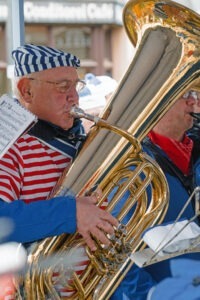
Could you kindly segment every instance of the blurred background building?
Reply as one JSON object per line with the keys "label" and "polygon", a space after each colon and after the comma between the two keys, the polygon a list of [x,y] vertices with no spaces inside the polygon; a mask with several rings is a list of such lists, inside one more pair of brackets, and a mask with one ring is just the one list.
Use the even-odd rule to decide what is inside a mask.
{"label": "blurred background building", "polygon": [[[124,6],[127,1],[123,0],[94,0],[90,1],[64,0],[55,1],[41,0],[24,0],[25,43],[29,43],[44,44],[74,53],[81,59],[81,69],[83,76],[87,73],[93,73],[97,75],[109,75],[118,80],[128,65],[133,54],[130,52],[134,49],[124,31],[122,19],[122,11]],[[9,29],[9,0],[0,0],[0,95],[8,90],[8,86],[6,74],[7,65],[11,62],[9,47],[11,37]]]}
{"label": "blurred background building", "polygon": [[[96,75],[109,75],[118,81],[122,76],[130,63],[134,54],[134,47],[130,42],[126,34],[123,26],[122,15],[123,8],[127,0],[70,0],[57,0],[53,1],[43,0],[24,0],[24,42],[29,43],[44,44],[74,53],[81,58],[82,66],[81,71],[83,76],[87,73],[92,73]],[[0,94],[4,93],[9,91],[10,85],[7,75],[7,71],[8,65],[12,63],[11,56],[11,37],[9,23],[11,19],[9,4],[11,0],[0,0]],[[194,0],[178,0],[178,2],[187,6],[197,11],[200,11],[200,1]]]}

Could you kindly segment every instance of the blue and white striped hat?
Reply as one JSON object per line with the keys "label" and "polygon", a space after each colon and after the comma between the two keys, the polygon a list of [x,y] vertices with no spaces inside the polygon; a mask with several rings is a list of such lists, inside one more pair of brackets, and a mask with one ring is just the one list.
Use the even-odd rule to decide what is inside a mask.
{"label": "blue and white striped hat", "polygon": [[65,66],[73,67],[77,68],[80,67],[80,61],[77,57],[72,54],[63,52],[63,51],[49,47],[45,46],[40,46],[31,44],[27,44],[19,47],[17,49],[12,51],[12,56],[15,63],[15,67],[14,72],[17,77],[23,76],[32,73],[42,71],[48,69]]}

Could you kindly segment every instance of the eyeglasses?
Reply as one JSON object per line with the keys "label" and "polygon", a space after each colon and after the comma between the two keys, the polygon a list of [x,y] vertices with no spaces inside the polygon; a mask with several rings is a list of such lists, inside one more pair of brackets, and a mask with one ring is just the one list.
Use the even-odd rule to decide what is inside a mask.
{"label": "eyeglasses", "polygon": [[196,100],[200,100],[200,92],[194,91],[189,91],[185,93],[182,95],[182,98],[187,99],[191,97]]}
{"label": "eyeglasses", "polygon": [[60,81],[62,82],[46,81],[35,78],[27,78],[30,80],[35,80],[41,82],[55,85],[55,89],[56,88],[58,92],[62,93],[66,93],[70,88],[74,87],[78,93],[85,87],[86,83],[82,80],[79,79],[75,81],[68,80]]}

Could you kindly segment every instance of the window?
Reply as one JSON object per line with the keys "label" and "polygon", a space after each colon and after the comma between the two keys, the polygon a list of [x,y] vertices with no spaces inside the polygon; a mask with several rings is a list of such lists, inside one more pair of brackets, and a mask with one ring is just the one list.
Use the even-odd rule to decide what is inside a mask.
{"label": "window", "polygon": [[60,27],[54,27],[52,31],[53,39],[55,44],[57,48],[64,50],[62,51],[70,52],[76,55],[81,59],[85,59],[89,57],[90,55],[89,51],[91,43],[91,29],[88,27],[78,27],[80,28],[72,27],[67,27],[64,26]]}

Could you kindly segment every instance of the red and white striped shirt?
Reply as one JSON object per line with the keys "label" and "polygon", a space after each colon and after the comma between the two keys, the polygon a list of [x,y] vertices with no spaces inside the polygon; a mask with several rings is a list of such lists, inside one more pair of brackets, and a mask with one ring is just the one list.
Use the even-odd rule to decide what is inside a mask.
{"label": "red and white striped shirt", "polygon": [[65,168],[70,166],[71,162],[71,157],[64,156],[63,154],[50,148],[46,145],[42,143],[36,138],[27,134],[21,136],[18,140],[8,151],[0,161],[0,198],[8,202],[20,199],[28,203],[34,201],[43,200],[47,199],[49,195]]}

